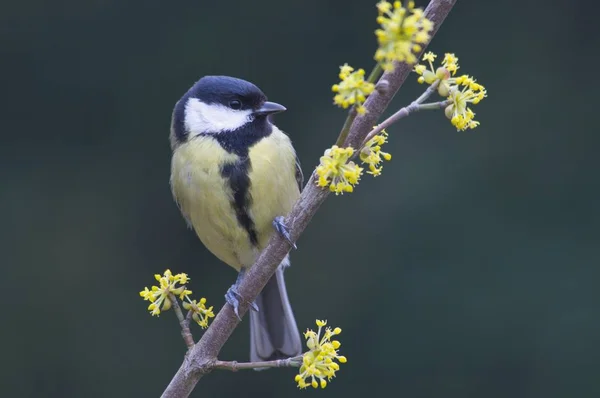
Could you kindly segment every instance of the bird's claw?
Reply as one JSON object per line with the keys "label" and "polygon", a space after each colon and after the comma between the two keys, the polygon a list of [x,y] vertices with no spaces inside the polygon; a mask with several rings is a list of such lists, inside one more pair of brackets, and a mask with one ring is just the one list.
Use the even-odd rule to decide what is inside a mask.
{"label": "bird's claw", "polygon": [[256,312],[259,312],[259,309],[257,304],[254,301],[250,303],[250,308]]}
{"label": "bird's claw", "polygon": [[240,321],[242,319],[239,315],[239,310],[240,300],[241,296],[237,290],[237,284],[233,284],[227,291],[225,295],[225,298],[227,302],[228,303],[232,306],[235,314]]}
{"label": "bird's claw", "polygon": [[277,232],[285,238],[294,249],[298,249],[296,245],[291,238],[288,227],[285,225],[284,221],[284,217],[280,216],[277,216],[273,221],[273,225]]}
{"label": "bird's claw", "polygon": [[[240,293],[237,290],[240,278],[239,277],[235,284],[230,287],[225,295],[226,302],[230,304],[233,308],[235,314],[240,321],[241,319],[239,312],[239,307],[240,303],[244,300]],[[250,308],[257,312],[259,311],[257,304],[254,302],[249,303]]]}

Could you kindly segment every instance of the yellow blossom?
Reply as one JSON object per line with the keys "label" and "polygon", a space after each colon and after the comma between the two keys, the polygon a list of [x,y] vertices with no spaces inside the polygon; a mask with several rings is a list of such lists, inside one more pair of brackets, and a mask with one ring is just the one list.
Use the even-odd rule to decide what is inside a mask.
{"label": "yellow blossom", "polygon": [[450,78],[450,72],[455,73],[458,68],[458,58],[452,54],[446,53],[441,67],[434,69],[433,64],[437,56],[437,55],[430,51],[424,54],[422,59],[428,63],[429,69],[424,65],[419,64],[415,65],[414,70],[421,77],[417,78],[419,83],[426,83],[431,85],[438,80],[441,80],[440,86],[442,85],[444,80]]}
{"label": "yellow blossom", "polygon": [[326,327],[322,336],[321,336],[323,329],[327,322],[318,320],[316,322],[318,328],[317,333],[309,329],[304,334],[309,351],[303,354],[302,360],[302,364],[299,370],[299,374],[295,376],[295,380],[301,389],[311,386],[314,388],[326,388],[327,382],[331,380],[339,369],[339,365],[336,360],[340,363],[347,363],[346,357],[338,355],[338,349],[341,345],[340,341],[330,339],[342,332],[339,327],[333,329]]}
{"label": "yellow blossom", "polygon": [[430,62],[430,64],[434,61],[437,56],[437,55],[430,51],[423,55],[423,60],[426,61]]}
{"label": "yellow blossom", "polygon": [[382,158],[388,161],[391,160],[391,154],[381,151],[381,146],[387,142],[388,133],[383,129],[380,133],[369,140],[360,151],[360,158],[362,162],[369,165],[369,170],[367,173],[377,176],[381,175],[382,167],[378,167],[382,160]]}
{"label": "yellow blossom", "polygon": [[483,86],[475,82],[475,80],[466,75],[464,75],[456,79],[457,85],[451,87],[448,99],[451,103],[445,108],[445,115],[458,130],[475,129],[480,123],[474,120],[475,113],[468,107],[468,103],[477,104],[488,95]]}
{"label": "yellow blossom", "polygon": [[202,297],[198,303],[196,300],[189,300],[183,302],[183,307],[184,309],[192,311],[192,318],[196,323],[203,328],[208,328],[208,319],[215,316],[213,312],[213,307],[205,308],[206,299]]}
{"label": "yellow blossom", "polygon": [[445,53],[444,59],[442,63],[442,66],[448,71],[452,73],[454,76],[459,67],[458,64],[458,59],[455,55],[454,53]]}
{"label": "yellow blossom", "polygon": [[357,112],[361,114],[365,113],[366,109],[363,105],[367,96],[373,92],[374,88],[374,84],[364,80],[365,71],[359,68],[356,72],[352,67],[345,63],[340,69],[339,77],[341,82],[332,86],[332,91],[339,94],[334,95],[334,104],[335,104],[345,109],[352,105],[356,105]]}
{"label": "yellow blossom", "polygon": [[449,94],[451,86],[457,84],[453,77],[458,69],[459,69],[458,60],[454,53],[445,53],[441,66],[436,69],[433,64],[437,56],[432,52],[426,52],[423,57],[423,61],[427,62],[429,67],[419,64],[415,65],[413,70],[419,75],[418,82],[421,83],[426,83],[430,85],[438,81],[438,93],[442,96],[446,98]]}
{"label": "yellow blossom", "polygon": [[158,316],[161,312],[170,309],[172,305],[169,295],[173,294],[183,300],[183,299],[193,292],[186,289],[185,284],[191,279],[184,273],[173,275],[168,268],[163,275],[157,274],[154,276],[160,286],[153,286],[149,290],[146,286],[143,291],[140,292],[140,296],[151,303],[148,308],[152,315]]}
{"label": "yellow blossom", "polygon": [[422,45],[427,43],[430,38],[430,33],[433,28],[433,23],[424,16],[424,12],[419,8],[414,8],[414,2],[409,0],[403,8],[401,1],[395,1],[392,6],[390,2],[382,0],[377,5],[379,15],[377,21],[381,27],[375,31],[379,46],[375,54],[375,60],[379,62],[385,70],[393,70],[394,66],[394,62],[404,62],[408,64],[413,64],[418,61],[414,53],[418,53],[422,49]]}
{"label": "yellow blossom", "polygon": [[439,95],[446,98],[450,103],[445,110],[445,114],[458,131],[463,130],[476,128],[479,124],[474,118],[475,114],[468,106],[469,103],[476,105],[487,96],[487,92],[484,86],[468,75],[454,76],[459,68],[458,59],[454,53],[446,53],[440,67],[434,69],[433,63],[436,57],[434,53],[429,52],[423,55],[423,60],[429,63],[429,69],[424,65],[415,65],[414,70],[419,76],[418,82],[421,83],[433,84],[437,82],[437,91]]}
{"label": "yellow blossom", "polygon": [[325,151],[324,155],[320,159],[320,163],[315,170],[318,177],[316,182],[319,187],[325,187],[329,186],[330,191],[340,194],[347,192],[353,192],[353,188],[358,182],[363,171],[364,170],[353,162],[349,160],[354,153],[354,149],[350,147],[346,148],[341,148],[335,145]]}

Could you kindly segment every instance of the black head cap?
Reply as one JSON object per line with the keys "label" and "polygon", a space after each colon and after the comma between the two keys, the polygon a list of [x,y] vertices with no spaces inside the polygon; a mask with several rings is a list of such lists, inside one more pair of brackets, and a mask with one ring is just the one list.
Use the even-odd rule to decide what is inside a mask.
{"label": "black head cap", "polygon": [[[197,98],[203,102],[208,103],[218,103],[225,106],[229,106],[233,105],[238,109],[258,109],[267,99],[265,95],[256,85],[241,79],[225,76],[207,76],[197,81],[188,92],[190,97]],[[239,108],[236,103],[232,104],[232,101],[241,101]]]}
{"label": "black head cap", "polygon": [[191,98],[196,98],[205,103],[210,104],[220,104],[238,110],[257,110],[266,102],[267,98],[263,92],[255,85],[245,80],[227,76],[205,76],[196,82],[177,103],[172,116],[171,136],[172,146],[176,141],[181,142],[185,140],[187,134],[184,124],[186,102]]}

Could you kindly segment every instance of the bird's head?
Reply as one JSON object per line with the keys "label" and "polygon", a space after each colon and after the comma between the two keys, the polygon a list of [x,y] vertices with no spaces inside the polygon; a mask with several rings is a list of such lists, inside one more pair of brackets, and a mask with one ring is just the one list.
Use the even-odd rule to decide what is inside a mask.
{"label": "bird's head", "polygon": [[269,123],[269,115],[287,110],[282,105],[272,102],[268,102],[264,93],[256,85],[241,79],[224,76],[205,76],[195,83],[177,103],[173,112],[171,134],[172,146],[202,134],[212,134],[231,133],[244,128],[251,123],[256,124]]}

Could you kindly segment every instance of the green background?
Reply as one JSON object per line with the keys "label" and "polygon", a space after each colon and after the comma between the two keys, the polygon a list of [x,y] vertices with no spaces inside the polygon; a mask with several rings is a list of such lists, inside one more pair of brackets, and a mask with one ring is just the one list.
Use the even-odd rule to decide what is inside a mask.
{"label": "green background", "polygon": [[[489,97],[475,108],[480,128],[457,133],[440,111],[417,114],[392,127],[386,150],[394,155],[379,178],[365,176],[353,194],[329,198],[299,241],[286,279],[300,330],[313,326],[316,317],[343,328],[341,352],[349,359],[325,391],[296,391],[293,369],[232,373],[218,371],[203,379],[192,396],[243,397],[358,396],[440,397],[597,397],[600,393],[600,332],[598,170],[597,86],[598,36],[594,28],[594,2],[509,2],[460,0],[429,48],[438,53],[455,52],[460,58],[461,72],[473,75],[488,88]],[[152,275],[167,268],[192,275],[192,290],[220,309],[235,273],[215,259],[187,228],[171,198],[169,183],[170,152],[168,136],[172,106],[201,75],[226,74],[248,79],[289,109],[275,120],[292,138],[307,175],[336,137],[346,113],[332,106],[331,85],[336,82],[339,65],[346,63],[369,70],[373,66],[375,15],[374,1],[223,2],[205,1],[32,0],[0,4],[0,39],[2,88],[0,166],[2,301],[0,395],[8,397],[158,397],[180,365],[185,350],[173,312],[152,319],[137,292],[153,282]],[[247,360],[249,347],[246,319],[222,351],[221,359]],[[412,75],[393,102],[394,110],[413,100],[423,89]]]}

